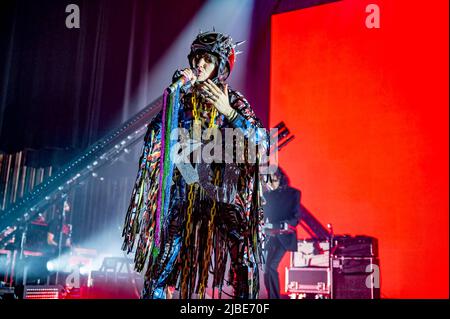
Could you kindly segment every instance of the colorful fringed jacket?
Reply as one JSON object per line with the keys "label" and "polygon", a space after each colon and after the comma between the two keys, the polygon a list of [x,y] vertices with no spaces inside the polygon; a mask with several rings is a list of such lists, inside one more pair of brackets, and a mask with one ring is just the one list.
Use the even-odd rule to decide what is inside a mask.
{"label": "colorful fringed jacket", "polygon": [[[237,111],[237,115],[231,120],[197,100],[197,94],[191,90],[187,92],[178,91],[170,96],[165,96],[164,108],[148,125],[137,177],[126,217],[123,231],[124,241],[123,249],[129,253],[135,249],[135,269],[140,272],[145,270],[146,278],[155,276],[160,265],[162,252],[170,243],[168,231],[173,215],[177,211],[182,234],[182,246],[175,269],[171,275],[171,283],[180,287],[182,296],[189,298],[193,291],[202,295],[208,282],[209,271],[213,269],[214,287],[221,287],[224,281],[228,256],[226,237],[220,231],[225,225],[217,217],[222,209],[232,209],[238,212],[241,220],[238,226],[243,246],[243,261],[252,269],[261,262],[261,253],[262,193],[262,187],[258,162],[230,164],[225,163],[193,164],[199,176],[196,182],[188,182],[180,170],[182,167],[172,163],[168,153],[173,144],[170,140],[168,128],[184,128],[192,133],[194,120],[200,121],[202,128],[214,127],[220,130],[227,128],[236,128],[246,136],[244,143],[247,148],[250,139],[246,134],[254,129],[266,131],[246,100],[239,92],[229,89],[229,99],[231,107]],[[261,148],[268,148],[267,135],[250,140]],[[253,276],[252,293],[257,295],[259,287],[257,270]]]}

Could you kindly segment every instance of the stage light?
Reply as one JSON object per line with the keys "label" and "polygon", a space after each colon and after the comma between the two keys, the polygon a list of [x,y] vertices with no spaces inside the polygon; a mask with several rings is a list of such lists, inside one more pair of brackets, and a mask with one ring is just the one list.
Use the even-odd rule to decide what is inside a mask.
{"label": "stage light", "polygon": [[48,261],[46,265],[47,270],[50,272],[51,272],[55,271],[56,267],[56,266],[52,261]]}
{"label": "stage light", "polygon": [[81,275],[88,275],[90,273],[90,269],[88,267],[84,266],[83,266],[81,267],[80,267],[79,271]]}
{"label": "stage light", "polygon": [[[226,1],[214,0],[207,0],[204,4],[191,19],[189,24],[179,33],[165,53],[141,82],[142,83],[134,95],[124,106],[121,120],[124,121],[151,101],[157,99],[163,92],[167,84],[167,76],[172,74],[178,68],[186,67],[188,63],[186,57],[192,41],[196,37],[200,30],[210,30],[214,27],[218,31],[231,35],[234,41],[246,40],[250,38],[253,10],[257,1],[253,0],[230,0]],[[238,87],[243,86],[245,79],[245,69],[244,67],[246,59],[245,55],[240,57],[239,61],[240,67],[236,68],[230,78],[231,85]]]}

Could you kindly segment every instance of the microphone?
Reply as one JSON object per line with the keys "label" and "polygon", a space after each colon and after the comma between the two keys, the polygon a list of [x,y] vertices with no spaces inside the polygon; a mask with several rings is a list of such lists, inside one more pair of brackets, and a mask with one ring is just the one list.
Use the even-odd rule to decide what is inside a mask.
{"label": "microphone", "polygon": [[[184,75],[179,70],[175,72],[174,78],[179,78],[173,82],[166,90],[170,94],[174,93],[177,89],[178,87],[188,89],[192,84],[192,83],[191,79]],[[198,77],[198,73],[197,69],[191,69],[194,74],[195,77]]]}

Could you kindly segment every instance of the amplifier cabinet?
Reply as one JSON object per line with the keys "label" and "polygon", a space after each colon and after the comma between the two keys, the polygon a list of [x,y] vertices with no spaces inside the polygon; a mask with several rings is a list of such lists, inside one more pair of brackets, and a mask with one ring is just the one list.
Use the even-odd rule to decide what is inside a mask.
{"label": "amplifier cabinet", "polygon": [[378,257],[378,242],[376,238],[368,236],[354,236],[342,235],[340,236],[334,236],[334,251],[333,255],[337,256],[352,257]]}
{"label": "amplifier cabinet", "polygon": [[378,258],[372,257],[340,257],[334,256],[332,261],[333,269],[333,299],[380,299],[380,277],[379,262]]}
{"label": "amplifier cabinet", "polygon": [[299,240],[297,243],[297,252],[291,252],[291,260],[290,267],[329,267],[329,241],[322,241],[314,239],[307,240]]}
{"label": "amplifier cabinet", "polygon": [[295,293],[314,294],[329,295],[331,291],[331,279],[330,268],[318,267],[304,267],[300,268],[294,267],[285,268],[286,273],[285,280],[285,292],[290,294]]}
{"label": "amplifier cabinet", "polygon": [[380,299],[380,279],[379,262],[378,258],[372,257],[340,257],[334,256],[332,260],[332,273],[329,267],[293,267],[285,268],[285,293],[290,294],[311,294],[329,296],[334,299]]}

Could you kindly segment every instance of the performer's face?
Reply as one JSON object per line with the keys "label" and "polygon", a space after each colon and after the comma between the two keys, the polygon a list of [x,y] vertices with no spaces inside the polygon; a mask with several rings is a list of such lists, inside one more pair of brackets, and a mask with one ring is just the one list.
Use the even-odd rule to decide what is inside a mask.
{"label": "performer's face", "polygon": [[197,81],[201,82],[206,80],[214,76],[216,68],[217,63],[218,65],[218,60],[214,55],[207,53],[198,53],[194,58],[194,66],[197,70],[198,72]]}
{"label": "performer's face", "polygon": [[271,178],[270,187],[272,190],[276,190],[279,187],[280,183],[279,177],[275,175],[272,175]]}

